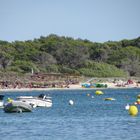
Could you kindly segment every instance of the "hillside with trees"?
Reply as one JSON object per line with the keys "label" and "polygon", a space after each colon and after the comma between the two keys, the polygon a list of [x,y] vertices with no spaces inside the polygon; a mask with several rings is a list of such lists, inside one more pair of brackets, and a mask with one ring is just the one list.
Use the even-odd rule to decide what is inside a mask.
{"label": "hillside with trees", "polygon": [[69,37],[59,36],[53,34],[46,37],[41,36],[39,39],[30,40],[26,41],[15,41],[11,43],[6,41],[0,41],[0,73],[9,73],[26,74],[31,73],[32,69],[36,73],[62,73],[76,75],[81,75],[93,77],[113,77],[136,76],[140,76],[140,37],[135,39],[129,40],[123,40],[116,42],[110,41],[103,43],[92,42],[88,40],[74,39]]}

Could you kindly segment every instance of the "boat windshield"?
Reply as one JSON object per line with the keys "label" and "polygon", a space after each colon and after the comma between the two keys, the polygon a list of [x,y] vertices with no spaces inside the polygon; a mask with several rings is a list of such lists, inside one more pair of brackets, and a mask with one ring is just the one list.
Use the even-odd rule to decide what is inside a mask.
{"label": "boat windshield", "polygon": [[37,97],[44,99],[45,99],[46,95],[45,94],[41,94]]}
{"label": "boat windshield", "polygon": [[51,97],[44,95],[46,94],[41,94],[37,97],[43,99],[50,99]]}

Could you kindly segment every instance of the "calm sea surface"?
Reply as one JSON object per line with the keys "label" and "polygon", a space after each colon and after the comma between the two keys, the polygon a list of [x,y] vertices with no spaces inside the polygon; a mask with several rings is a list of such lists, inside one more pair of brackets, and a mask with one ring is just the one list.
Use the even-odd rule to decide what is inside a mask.
{"label": "calm sea surface", "polygon": [[[106,94],[99,96],[94,95],[95,90],[74,90],[64,91],[66,90],[58,91],[34,92],[14,92],[10,93],[6,92],[5,95],[5,99],[9,98],[7,97],[15,98],[22,95],[30,95],[35,96],[41,94],[39,93],[44,93],[49,94],[52,98],[53,102],[53,106],[50,108],[36,108],[30,113],[4,113],[3,109],[0,109],[0,140],[140,140],[140,112],[138,116],[134,117],[130,116],[125,109],[126,104],[135,102],[137,94],[140,94],[140,89],[134,89],[107,89],[102,91]],[[116,101],[104,101],[103,99],[107,97],[112,97],[116,99]],[[70,106],[68,103],[71,98],[75,102],[74,106]],[[91,96],[87,96],[87,94],[91,94],[95,98],[91,98]],[[140,111],[140,107],[138,107],[139,111]]]}

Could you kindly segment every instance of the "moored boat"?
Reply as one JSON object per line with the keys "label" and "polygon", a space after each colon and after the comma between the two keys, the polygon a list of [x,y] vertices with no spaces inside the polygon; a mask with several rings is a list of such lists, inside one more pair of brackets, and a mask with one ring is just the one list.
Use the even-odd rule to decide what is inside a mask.
{"label": "moored boat", "polygon": [[108,101],[113,101],[117,99],[113,98],[109,97],[111,98],[106,98],[103,100]]}
{"label": "moored boat", "polygon": [[5,104],[4,105],[4,111],[7,113],[16,113],[27,112],[31,112],[32,110],[32,106],[30,104],[20,101],[13,100],[9,99],[11,100],[9,101]]}
{"label": "moored boat", "polygon": [[31,96],[21,96],[17,97],[17,100],[21,101],[26,102],[29,104],[33,105],[33,107],[51,107],[52,106],[52,102],[51,97],[45,95],[45,94],[41,94],[37,97]]}

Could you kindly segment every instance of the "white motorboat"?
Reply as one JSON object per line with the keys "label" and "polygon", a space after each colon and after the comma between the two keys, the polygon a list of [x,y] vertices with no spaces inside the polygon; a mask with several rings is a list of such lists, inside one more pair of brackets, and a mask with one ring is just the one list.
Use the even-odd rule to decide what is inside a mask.
{"label": "white motorboat", "polygon": [[4,95],[0,95],[0,108],[3,108],[4,102],[3,101]]}
{"label": "white motorboat", "polygon": [[30,104],[34,107],[51,107],[52,106],[52,102],[51,97],[49,97],[44,94],[40,94],[38,97],[30,96],[21,96],[17,97],[17,101],[18,100],[29,103]]}

